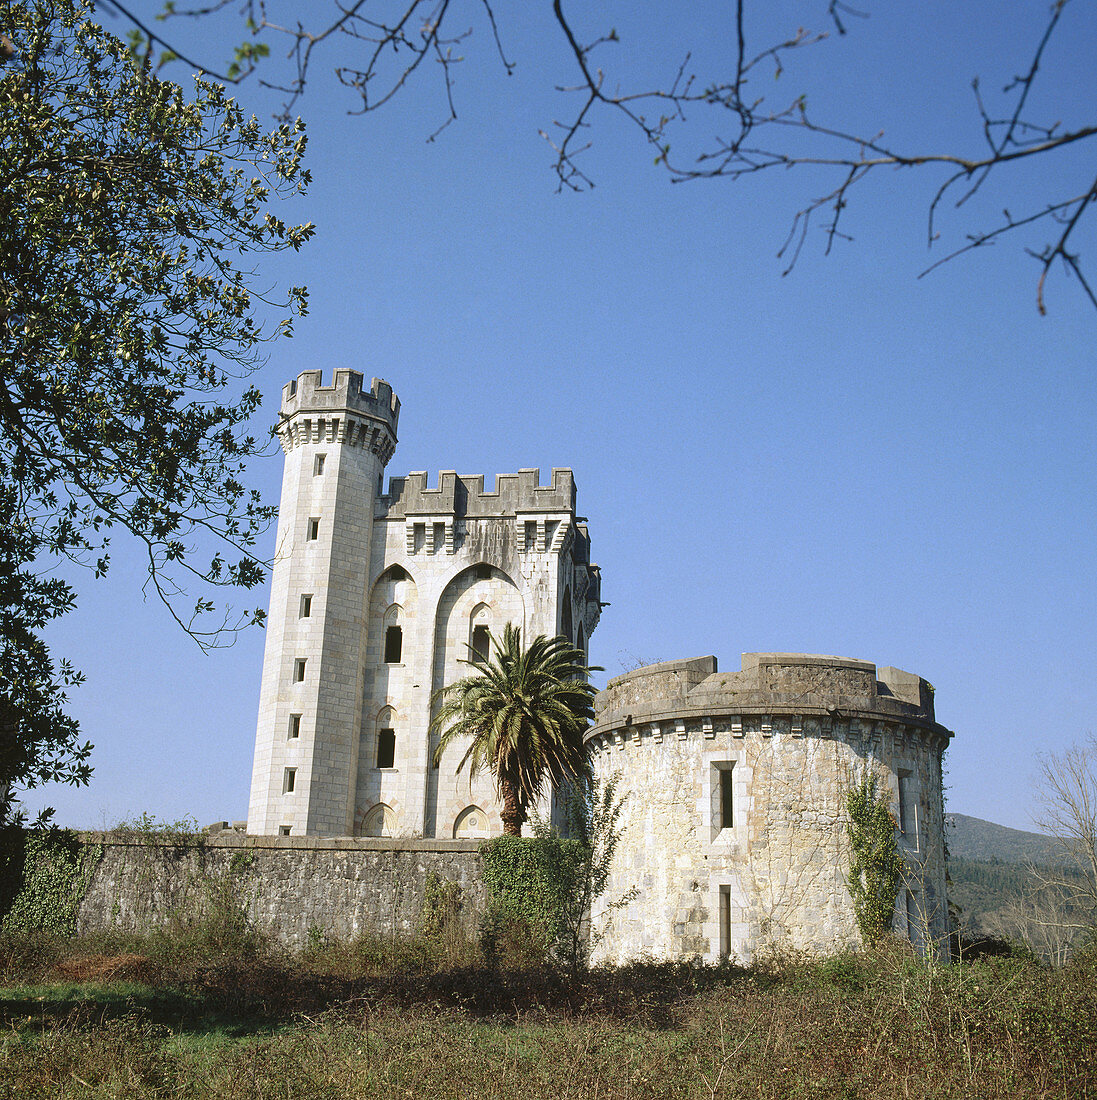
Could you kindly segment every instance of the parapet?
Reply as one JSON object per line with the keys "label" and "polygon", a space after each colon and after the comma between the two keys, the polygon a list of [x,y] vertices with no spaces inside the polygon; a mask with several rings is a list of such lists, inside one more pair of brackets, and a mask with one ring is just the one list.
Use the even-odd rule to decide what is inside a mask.
{"label": "parapet", "polygon": [[391,479],[388,492],[378,499],[378,515],[396,519],[418,516],[451,516],[476,518],[515,517],[525,513],[563,513],[574,515],[576,494],[573,472],[566,468],[553,468],[551,484],[541,486],[539,468],[521,469],[517,474],[501,474],[497,476],[495,490],[491,492],[484,491],[484,475],[459,475],[454,471],[440,471],[437,488],[428,487],[428,475],[424,470]]}
{"label": "parapet", "polygon": [[743,653],[741,672],[719,673],[715,657],[709,656],[645,666],[611,680],[595,700],[596,722],[591,734],[609,729],[692,717],[701,718],[733,714],[815,716],[827,720],[891,720],[935,729],[947,737],[952,736],[935,723],[933,687],[921,677],[889,667],[879,671],[868,661],[821,655],[780,653]]}
{"label": "parapet", "polygon": [[360,372],[348,369],[336,369],[332,386],[322,386],[322,373],[319,369],[300,372],[297,378],[284,386],[281,410],[283,419],[297,414],[312,413],[320,415],[346,410],[362,413],[372,418],[385,421],[395,436],[401,402],[384,379],[372,378],[369,392],[362,389],[363,376]]}

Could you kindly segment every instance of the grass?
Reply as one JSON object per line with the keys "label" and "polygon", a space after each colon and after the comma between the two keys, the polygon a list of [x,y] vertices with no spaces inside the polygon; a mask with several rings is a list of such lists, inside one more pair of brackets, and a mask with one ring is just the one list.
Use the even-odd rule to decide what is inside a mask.
{"label": "grass", "polygon": [[251,940],[239,954],[224,937],[194,937],[172,944],[162,936],[28,942],[0,937],[0,1097],[358,1098],[363,1096],[599,1100],[646,1097],[891,1098],[1097,1097],[1097,964],[1088,956],[1059,971],[1022,959],[988,959],[956,966],[926,966],[897,943],[871,955],[843,955],[819,962],[789,956],[750,968],[649,964],[589,972],[572,981],[550,968],[488,968],[474,950],[423,940],[316,943],[304,954],[289,957]]}

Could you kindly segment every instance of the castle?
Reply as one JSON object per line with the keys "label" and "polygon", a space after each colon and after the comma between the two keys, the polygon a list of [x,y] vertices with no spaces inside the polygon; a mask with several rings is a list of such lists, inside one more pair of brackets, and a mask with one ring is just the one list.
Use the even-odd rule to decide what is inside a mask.
{"label": "castle", "polygon": [[422,472],[391,480],[384,494],[384,468],[394,452],[400,403],[387,383],[374,378],[367,392],[360,373],[337,369],[333,386],[324,387],[320,371],[305,371],[285,387],[277,431],[285,456],[248,821],[251,834],[354,836],[482,837],[502,832],[491,776],[456,773],[461,754],[453,748],[433,765],[432,700],[439,689],[467,673],[470,652],[487,655],[488,638],[513,621],[524,637],[564,635],[584,652],[600,613],[600,570],[590,562],[588,529],[576,514],[574,478],[569,469],[555,469],[547,486],[533,468],[497,477],[494,491],[485,491],[482,476],[464,478],[445,470],[433,489]]}
{"label": "castle", "polygon": [[[603,605],[587,529],[577,511],[572,471],[556,468],[546,486],[535,469],[497,477],[494,491],[485,491],[483,479],[442,471],[435,489],[421,472],[383,482],[395,446],[399,403],[388,384],[375,378],[366,392],[356,371],[339,370],[326,388],[318,371],[304,371],[284,388],[278,432],[285,458],[247,832],[261,836],[434,838],[450,843],[502,832],[491,776],[456,771],[461,752],[451,748],[434,764],[433,701],[439,689],[466,674],[468,654],[487,655],[488,638],[513,621],[525,637],[562,635],[585,652]],[[625,803],[608,892],[591,913],[600,959],[737,957],[746,960],[769,943],[822,952],[859,941],[846,882],[845,794],[870,771],[889,792],[908,873],[898,899],[895,927],[926,948],[943,941],[947,928],[941,761],[951,733],[936,722],[932,688],[919,676],[863,661],[797,654],[745,654],[742,671],[721,675],[712,656],[647,666],[611,681],[596,699],[596,720],[587,737],[596,774],[617,778]]]}

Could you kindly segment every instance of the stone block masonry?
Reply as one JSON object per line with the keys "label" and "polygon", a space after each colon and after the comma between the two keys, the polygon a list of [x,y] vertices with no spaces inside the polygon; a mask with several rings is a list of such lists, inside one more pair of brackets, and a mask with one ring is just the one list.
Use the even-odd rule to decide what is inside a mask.
{"label": "stone block masonry", "polygon": [[87,842],[103,845],[103,853],[78,912],[78,930],[82,933],[109,931],[145,932],[169,922],[174,915],[197,911],[208,897],[210,888],[229,884],[255,924],[277,943],[288,948],[303,948],[314,928],[326,935],[348,940],[362,934],[414,933],[419,930],[430,874],[459,883],[460,923],[474,935],[487,900],[477,842],[461,840],[283,837],[218,835],[187,845],[155,843],[146,838],[123,840],[108,835],[84,834]]}

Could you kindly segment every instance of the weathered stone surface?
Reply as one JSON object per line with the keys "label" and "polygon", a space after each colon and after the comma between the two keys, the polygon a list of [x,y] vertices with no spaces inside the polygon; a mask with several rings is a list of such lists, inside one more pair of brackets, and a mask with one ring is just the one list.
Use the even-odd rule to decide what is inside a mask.
{"label": "weathered stone surface", "polygon": [[89,833],[86,839],[102,846],[103,853],[77,915],[80,932],[109,930],[146,931],[166,923],[173,915],[199,911],[211,891],[228,885],[256,925],[286,947],[304,947],[311,929],[347,940],[361,933],[415,932],[419,927],[429,875],[459,883],[460,921],[473,934],[487,900],[477,842],[385,839],[216,836],[194,845],[166,845],[143,840],[125,841]]}

